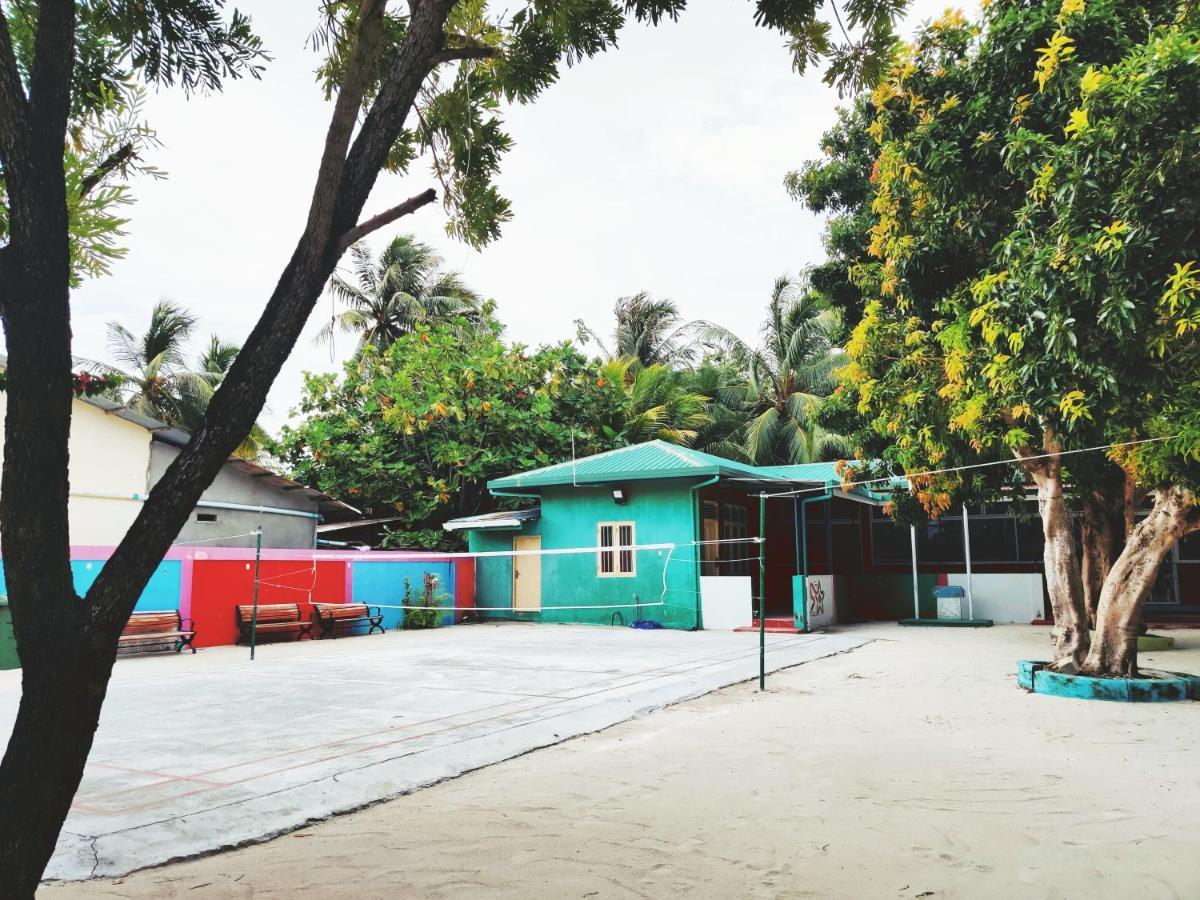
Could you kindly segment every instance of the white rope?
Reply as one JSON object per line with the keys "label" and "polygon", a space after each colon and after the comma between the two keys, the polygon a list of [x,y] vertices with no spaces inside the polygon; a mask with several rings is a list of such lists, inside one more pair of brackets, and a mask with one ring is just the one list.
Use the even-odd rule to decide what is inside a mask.
{"label": "white rope", "polygon": [[[245,536],[253,536],[258,534],[257,530],[251,532],[232,534],[206,539],[202,539],[172,542],[171,546],[174,547],[198,545],[216,541],[227,540]],[[233,549],[248,549],[246,548],[230,548]]]}
{"label": "white rope", "polygon": [[657,602],[604,605],[585,605],[547,606],[533,609],[510,607],[459,607],[451,605],[435,606],[409,606],[392,604],[362,603],[357,602],[342,604],[309,601],[311,605],[336,606],[365,606],[382,609],[421,610],[437,610],[449,613],[466,612],[514,612],[536,614],[561,610],[589,610],[654,608],[669,605],[662,601]]}
{"label": "white rope", "polygon": [[1014,458],[1010,460],[1000,460],[948,468],[927,470],[899,476],[887,476],[859,481],[843,482],[838,485],[799,489],[791,491],[772,493],[765,493],[758,495],[767,499],[791,496],[807,493],[816,493],[825,492],[834,487],[842,489],[885,482],[893,482],[898,479],[909,479],[978,469],[1001,465],[1023,464],[1027,462],[1076,454],[1100,451],[1171,440],[1180,435],[1150,438],[1124,442],[1118,442],[1092,447]]}

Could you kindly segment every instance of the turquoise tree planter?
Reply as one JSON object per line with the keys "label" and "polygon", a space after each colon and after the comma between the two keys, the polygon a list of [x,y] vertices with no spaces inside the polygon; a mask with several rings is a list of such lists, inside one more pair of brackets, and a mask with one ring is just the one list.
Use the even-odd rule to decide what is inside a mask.
{"label": "turquoise tree planter", "polygon": [[1071,698],[1125,702],[1162,702],[1186,700],[1200,700],[1200,676],[1178,673],[1144,670],[1142,678],[1099,678],[1081,675],[1072,675],[1047,670],[1045,661],[1022,660],[1018,662],[1017,679],[1019,686],[1034,693]]}

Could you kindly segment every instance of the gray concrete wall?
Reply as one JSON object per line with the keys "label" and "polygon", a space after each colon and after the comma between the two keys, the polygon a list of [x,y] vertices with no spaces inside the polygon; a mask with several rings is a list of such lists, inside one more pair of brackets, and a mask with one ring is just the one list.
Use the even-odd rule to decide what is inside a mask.
{"label": "gray concrete wall", "polygon": [[[188,521],[175,541],[179,543],[202,541],[209,546],[253,547],[256,539],[248,533],[262,526],[264,548],[310,548],[314,546],[317,519],[275,513],[221,509],[199,505],[191,514]],[[202,496],[203,501],[215,501],[298,511],[315,514],[317,510],[317,498],[304,496],[304,492],[283,490],[263,479],[238,470],[227,464]],[[170,445],[155,440],[151,448],[150,471],[150,487],[156,484],[180,450]],[[216,516],[216,521],[203,521],[200,517]]]}

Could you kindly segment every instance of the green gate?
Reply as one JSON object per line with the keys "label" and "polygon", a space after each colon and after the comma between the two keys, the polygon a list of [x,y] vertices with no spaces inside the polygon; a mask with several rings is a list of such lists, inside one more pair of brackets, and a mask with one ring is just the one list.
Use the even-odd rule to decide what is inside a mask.
{"label": "green gate", "polygon": [[13,669],[20,667],[15,636],[12,623],[7,597],[0,595],[0,670]]}

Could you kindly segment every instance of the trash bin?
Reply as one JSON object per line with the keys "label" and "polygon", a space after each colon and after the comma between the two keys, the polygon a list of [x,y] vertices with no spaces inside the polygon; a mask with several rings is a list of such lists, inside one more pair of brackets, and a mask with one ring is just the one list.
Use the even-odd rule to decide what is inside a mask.
{"label": "trash bin", "polygon": [[20,667],[15,636],[12,623],[7,597],[0,594],[0,670],[14,669]]}
{"label": "trash bin", "polygon": [[960,586],[942,586],[934,589],[933,593],[937,609],[937,620],[959,620],[963,618],[963,608],[965,597],[965,590]]}

